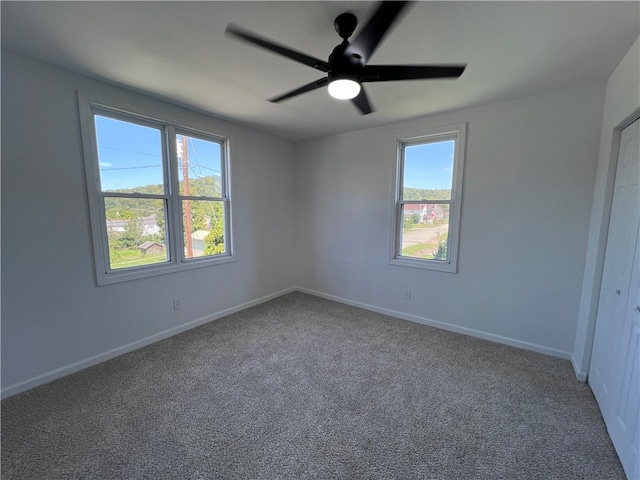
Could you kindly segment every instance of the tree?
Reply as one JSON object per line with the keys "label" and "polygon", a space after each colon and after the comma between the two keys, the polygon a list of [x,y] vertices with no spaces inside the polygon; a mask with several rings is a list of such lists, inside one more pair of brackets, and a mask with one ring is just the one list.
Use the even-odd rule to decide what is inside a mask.
{"label": "tree", "polygon": [[225,253],[224,234],[225,229],[224,226],[224,221],[223,206],[221,202],[206,202],[210,203],[211,211],[210,209],[211,216],[209,219],[212,228],[209,234],[204,239],[205,246],[204,255],[215,255]]}
{"label": "tree", "polygon": [[212,226],[213,227],[209,234],[204,238],[205,246],[204,255],[214,255],[221,254],[225,252],[224,238],[224,223],[221,218],[216,220]]}
{"label": "tree", "polygon": [[420,217],[418,213],[414,213],[409,216],[405,216],[403,220],[403,228],[404,230],[408,230],[412,229],[419,223],[420,219]]}
{"label": "tree", "polygon": [[137,247],[141,243],[142,235],[142,229],[138,222],[137,218],[132,218],[126,220],[124,224],[124,232],[117,238],[116,243],[117,247],[124,249],[129,249]]}
{"label": "tree", "polygon": [[438,245],[434,252],[434,259],[439,260],[446,261],[447,257],[447,251],[448,233],[443,235],[439,236]]}

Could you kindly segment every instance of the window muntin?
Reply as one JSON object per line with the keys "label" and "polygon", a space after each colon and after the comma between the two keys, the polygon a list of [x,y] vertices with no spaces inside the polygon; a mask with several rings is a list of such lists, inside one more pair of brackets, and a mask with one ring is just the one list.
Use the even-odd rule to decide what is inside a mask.
{"label": "window muntin", "polygon": [[396,172],[395,223],[395,232],[393,242],[393,253],[391,263],[401,265],[452,272],[456,271],[458,233],[459,229],[461,188],[465,125],[456,125],[451,127],[427,131],[415,136],[398,138],[398,155]]}
{"label": "window muntin", "polygon": [[232,260],[229,222],[230,202],[228,188],[228,139],[208,132],[154,118],[100,102],[94,102],[79,93],[81,119],[97,278],[99,285],[156,275],[189,268],[199,267]]}

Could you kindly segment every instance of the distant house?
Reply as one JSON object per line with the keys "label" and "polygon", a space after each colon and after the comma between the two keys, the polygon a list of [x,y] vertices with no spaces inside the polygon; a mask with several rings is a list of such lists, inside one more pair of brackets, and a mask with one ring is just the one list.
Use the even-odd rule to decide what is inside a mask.
{"label": "distant house", "polygon": [[423,223],[432,224],[436,221],[440,221],[447,217],[447,213],[443,210],[439,204],[404,204],[404,217],[407,218],[417,214],[419,217],[419,223]]}
{"label": "distant house", "polygon": [[138,247],[143,255],[158,255],[164,253],[165,248],[164,245],[154,242],[150,241],[146,241],[138,246]]}
{"label": "distant house", "polygon": [[[157,217],[155,213],[146,217],[140,217],[136,219],[139,229],[140,227],[141,234],[145,236],[158,234],[162,231],[160,227],[157,223]],[[107,219],[106,223],[108,231],[115,233],[120,233],[125,232],[127,222],[131,220],[124,219],[118,220]]]}
{"label": "distant house", "polygon": [[194,256],[200,256],[204,255],[205,245],[204,239],[209,235],[210,231],[204,230],[198,230],[192,233],[192,240],[193,252]]}

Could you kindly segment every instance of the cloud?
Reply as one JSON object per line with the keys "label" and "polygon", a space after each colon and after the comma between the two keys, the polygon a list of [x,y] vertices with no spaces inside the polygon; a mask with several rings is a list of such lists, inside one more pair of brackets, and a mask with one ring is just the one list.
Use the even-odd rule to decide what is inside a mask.
{"label": "cloud", "polygon": [[111,167],[112,165],[111,163],[105,162],[99,162],[99,166],[102,167]]}

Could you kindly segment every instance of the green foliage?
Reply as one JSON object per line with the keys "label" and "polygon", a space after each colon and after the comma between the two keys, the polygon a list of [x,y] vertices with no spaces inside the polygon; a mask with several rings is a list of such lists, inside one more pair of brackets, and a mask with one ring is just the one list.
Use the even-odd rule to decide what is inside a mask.
{"label": "green foliage", "polygon": [[434,252],[434,259],[445,261],[447,258],[447,252],[448,234],[444,234],[439,238],[438,245]]}
{"label": "green foliage", "polygon": [[[218,201],[195,201],[189,201],[191,217],[191,221],[192,231],[203,230],[209,230],[210,228],[217,219],[222,218],[222,202]],[[183,206],[186,211],[186,200]]]}
{"label": "green foliage", "polygon": [[[212,197],[221,197],[221,178],[217,175],[213,175],[209,176],[206,176],[189,179],[189,196]],[[183,180],[180,184],[180,193],[184,195],[184,183]]]}
{"label": "green foliage", "polygon": [[419,224],[420,220],[420,215],[417,213],[413,213],[413,214],[409,216],[405,216],[403,220],[403,228],[405,231],[408,230],[415,228]]}
{"label": "green foliage", "polygon": [[[109,257],[112,269],[166,261],[166,255],[145,256],[137,247],[145,241],[152,241],[164,244],[165,240],[164,236],[166,219],[162,200],[132,197],[105,197],[105,212],[107,221],[121,220],[125,223],[108,230]],[[225,253],[223,201],[189,200],[192,233],[198,230],[211,230],[205,240],[205,256]],[[189,179],[190,195],[221,197],[221,176],[209,176]],[[136,187],[132,189],[121,189],[113,192],[124,194],[138,193],[160,195],[164,193],[164,187],[159,184]],[[144,235],[139,219],[155,215],[155,222],[160,228],[160,234]],[[124,231],[118,231],[124,226]],[[181,192],[183,186],[181,181]]]}
{"label": "green foliage", "polygon": [[[107,220],[116,220],[129,219],[148,216],[155,213],[157,214],[156,208],[157,202],[151,201],[142,198],[122,197],[105,197],[105,212]],[[148,185],[130,189],[122,189],[113,191],[116,193],[124,193],[163,194],[163,185]]]}
{"label": "green foliage", "polygon": [[413,228],[414,228],[415,225],[410,217],[405,216],[403,220],[403,230],[409,230]]}
{"label": "green foliage", "polygon": [[[106,197],[105,202],[106,218],[109,220],[115,220],[139,217],[145,217],[156,213],[159,224],[163,228],[164,219],[162,213],[157,210],[156,203],[148,199],[131,197]],[[221,197],[221,180],[220,176],[208,176],[204,177],[194,178],[189,180],[189,188],[191,196],[204,196]],[[161,195],[165,192],[162,184],[152,185],[140,186],[135,188],[114,190],[113,192],[122,194],[135,193]],[[200,225],[197,229],[203,229]]]}
{"label": "green foliage", "polygon": [[447,245],[448,244],[440,242],[442,243],[439,243],[437,248],[434,254],[434,259],[441,260],[446,260],[447,256]]}
{"label": "green foliage", "polygon": [[142,229],[137,220],[137,218],[131,218],[125,222],[125,230],[120,239],[120,241],[122,244],[123,248],[129,248],[137,246],[141,243],[142,235]]}
{"label": "green foliage", "polygon": [[403,194],[404,200],[426,200],[425,204],[426,203],[438,203],[432,200],[451,200],[451,189],[421,189],[404,187]]}
{"label": "green foliage", "polygon": [[215,255],[225,253],[224,234],[224,217],[221,202],[215,202],[214,204],[215,212],[211,219],[211,226],[212,228],[210,232],[204,239],[205,246],[204,255]]}

